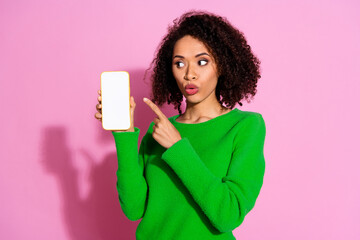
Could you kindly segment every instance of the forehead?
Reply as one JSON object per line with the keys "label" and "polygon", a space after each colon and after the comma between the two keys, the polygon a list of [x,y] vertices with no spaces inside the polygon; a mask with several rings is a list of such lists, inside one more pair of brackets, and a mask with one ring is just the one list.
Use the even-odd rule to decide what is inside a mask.
{"label": "forehead", "polygon": [[173,55],[177,55],[177,54],[181,55],[185,57],[192,57],[199,53],[206,52],[210,54],[209,50],[203,42],[191,36],[187,35],[180,39],[175,43],[174,48]]}

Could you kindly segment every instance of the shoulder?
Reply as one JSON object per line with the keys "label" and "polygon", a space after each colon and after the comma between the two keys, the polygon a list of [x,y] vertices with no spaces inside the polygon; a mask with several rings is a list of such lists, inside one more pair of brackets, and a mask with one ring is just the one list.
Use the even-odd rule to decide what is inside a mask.
{"label": "shoulder", "polygon": [[246,111],[238,110],[234,115],[237,121],[237,123],[252,122],[256,122],[260,123],[263,122],[264,124],[264,119],[261,113],[250,111]]}
{"label": "shoulder", "polygon": [[262,114],[257,112],[247,111],[238,111],[236,115],[235,113],[236,118],[236,122],[235,126],[239,132],[243,133],[246,132],[263,132],[263,134],[265,134],[266,128],[265,121]]}

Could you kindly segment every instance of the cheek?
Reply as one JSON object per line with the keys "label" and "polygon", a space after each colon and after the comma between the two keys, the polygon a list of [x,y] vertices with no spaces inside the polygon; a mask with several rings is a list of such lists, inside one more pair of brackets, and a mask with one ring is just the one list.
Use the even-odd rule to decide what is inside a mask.
{"label": "cheek", "polygon": [[181,76],[179,75],[181,75],[180,71],[177,69],[175,68],[177,67],[172,67],[172,73],[174,77],[177,81],[182,78],[180,78]]}
{"label": "cheek", "polygon": [[212,72],[208,74],[207,75],[206,79],[208,79],[206,84],[208,87],[213,89],[214,88],[217,86],[218,78],[215,72]]}
{"label": "cheek", "polygon": [[173,75],[175,79],[177,85],[180,91],[181,89],[182,91],[182,85],[183,85],[178,75],[175,74],[177,73],[173,73]]}
{"label": "cheek", "polygon": [[173,76],[175,79],[178,85],[181,83],[182,79],[182,73],[178,70],[173,68],[172,71]]}
{"label": "cheek", "polygon": [[216,89],[217,83],[217,79],[214,79],[212,80],[210,86],[211,84],[211,90]]}
{"label": "cheek", "polygon": [[217,81],[216,78],[208,78],[208,79],[200,83],[201,89],[201,93],[207,96],[209,94],[215,90],[217,85]]}

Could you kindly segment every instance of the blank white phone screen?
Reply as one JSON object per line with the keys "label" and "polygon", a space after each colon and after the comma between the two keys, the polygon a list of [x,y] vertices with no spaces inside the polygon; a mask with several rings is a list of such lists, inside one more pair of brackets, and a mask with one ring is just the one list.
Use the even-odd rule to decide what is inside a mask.
{"label": "blank white phone screen", "polygon": [[109,71],[101,73],[101,78],[102,116],[102,125],[105,130],[125,130],[130,128],[130,86],[129,73],[124,71]]}

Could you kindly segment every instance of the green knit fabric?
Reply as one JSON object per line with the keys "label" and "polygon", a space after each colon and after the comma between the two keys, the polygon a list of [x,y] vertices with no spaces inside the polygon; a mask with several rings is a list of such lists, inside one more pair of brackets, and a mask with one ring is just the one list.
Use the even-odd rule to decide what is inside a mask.
{"label": "green knit fabric", "polygon": [[242,224],[245,217],[253,207],[262,187],[265,170],[264,145],[266,131],[264,119],[260,113],[245,111],[235,108],[229,112],[205,122],[192,124],[180,123],[175,120],[179,115],[168,118],[183,138],[166,150],[152,138],[153,124],[152,122],[142,140],[138,151],[139,129],[135,127],[135,132],[113,132],[117,151],[118,162],[117,179],[117,189],[121,207],[126,217],[132,221],[141,220],[136,231],[136,240],[190,240],[235,239],[232,231]]}

